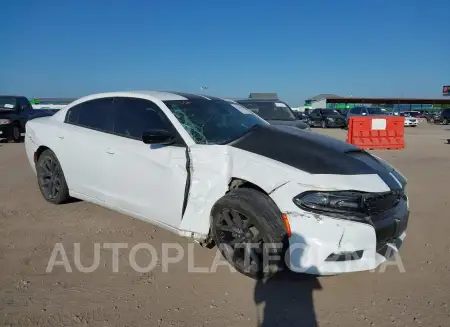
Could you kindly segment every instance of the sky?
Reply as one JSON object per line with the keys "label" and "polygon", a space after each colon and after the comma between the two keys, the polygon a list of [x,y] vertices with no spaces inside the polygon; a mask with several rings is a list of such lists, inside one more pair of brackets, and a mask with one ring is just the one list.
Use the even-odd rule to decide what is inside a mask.
{"label": "sky", "polygon": [[[0,94],[13,94],[31,97],[77,97],[105,91],[140,90],[172,90],[207,94],[225,97],[247,97],[250,92],[275,92],[292,106],[302,105],[305,99],[321,93],[331,93],[343,96],[390,97],[416,97],[441,98],[442,85],[450,85],[450,2],[445,0],[280,0],[276,1],[252,0],[207,1],[203,0],[121,0],[97,0],[59,1],[16,0],[1,2],[2,24],[0,31]],[[201,86],[208,86],[203,92]]]}

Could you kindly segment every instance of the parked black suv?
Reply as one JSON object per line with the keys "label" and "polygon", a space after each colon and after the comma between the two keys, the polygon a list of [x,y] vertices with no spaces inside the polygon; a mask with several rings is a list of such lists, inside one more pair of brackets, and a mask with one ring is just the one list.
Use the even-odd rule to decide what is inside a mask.
{"label": "parked black suv", "polygon": [[446,108],[448,109],[444,109],[439,113],[434,116],[431,116],[429,120],[430,122],[435,123],[441,123],[447,125],[450,123],[450,108]]}
{"label": "parked black suv", "polygon": [[337,111],[333,109],[315,109],[310,112],[309,117],[309,123],[312,128],[316,126],[324,128],[333,127],[339,127],[343,128],[346,127],[346,120],[344,116],[343,116]]}
{"label": "parked black suv", "polygon": [[271,124],[274,125],[292,126],[304,130],[311,130],[307,123],[304,122],[296,116],[292,109],[284,102],[276,99],[272,100],[248,99],[242,100],[233,100],[242,105],[256,114]]}
{"label": "parked black suv", "polygon": [[0,139],[4,139],[11,140],[17,143],[21,141],[21,134],[25,132],[25,125],[28,120],[35,118],[54,115],[53,114],[58,110],[34,109],[26,97],[22,96],[4,96],[0,95]]}

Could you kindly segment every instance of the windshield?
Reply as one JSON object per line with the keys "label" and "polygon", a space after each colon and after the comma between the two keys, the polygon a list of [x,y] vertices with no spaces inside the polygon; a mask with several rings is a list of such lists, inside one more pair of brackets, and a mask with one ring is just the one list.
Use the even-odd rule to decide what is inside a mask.
{"label": "windshield", "polygon": [[0,97],[0,109],[3,110],[12,110],[16,108],[17,103],[17,99],[13,97]]}
{"label": "windshield", "polygon": [[383,115],[387,112],[384,112],[381,108],[373,107],[369,107],[365,108],[367,109],[369,115]]}
{"label": "windshield", "polygon": [[293,114],[291,110],[285,103],[281,102],[257,101],[244,101],[240,103],[265,120],[287,120],[291,121],[296,119],[295,115]]}
{"label": "windshield", "polygon": [[174,115],[197,144],[225,144],[237,139],[245,134],[252,128],[258,125],[269,124],[241,105],[220,100],[195,99],[197,100],[186,100],[164,101],[165,105],[169,108]]}
{"label": "windshield", "polygon": [[326,116],[341,116],[341,115],[337,110],[325,109],[326,110],[322,110],[323,115]]}

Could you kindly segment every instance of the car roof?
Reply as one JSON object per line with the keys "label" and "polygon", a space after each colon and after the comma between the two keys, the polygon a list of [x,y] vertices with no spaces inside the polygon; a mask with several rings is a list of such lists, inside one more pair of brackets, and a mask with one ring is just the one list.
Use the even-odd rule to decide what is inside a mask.
{"label": "car roof", "polygon": [[0,97],[16,98],[26,98],[25,96],[11,95],[4,95],[0,94]]}
{"label": "car roof", "polygon": [[181,92],[171,91],[163,91],[141,90],[134,91],[124,91],[110,92],[98,93],[84,96],[73,102],[82,102],[94,99],[108,97],[118,97],[122,96],[133,97],[150,97],[162,101],[188,100],[202,99],[211,100],[224,100],[224,99],[207,95],[198,94]]}

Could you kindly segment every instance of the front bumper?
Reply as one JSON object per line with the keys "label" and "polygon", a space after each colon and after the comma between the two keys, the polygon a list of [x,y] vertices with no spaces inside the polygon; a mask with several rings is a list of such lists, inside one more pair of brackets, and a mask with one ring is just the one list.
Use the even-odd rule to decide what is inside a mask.
{"label": "front bumper", "polygon": [[405,120],[404,126],[417,126],[419,124],[418,120],[414,121],[409,121]]}
{"label": "front bumper", "polygon": [[[286,262],[291,271],[319,275],[332,275],[351,272],[370,270],[374,269],[397,253],[404,240],[409,217],[409,207],[408,200],[405,196],[395,208],[371,218],[373,224],[358,222],[311,213],[298,208],[293,202],[291,206],[288,201],[284,201],[283,211],[287,214],[293,236],[289,237],[289,248],[286,258]],[[281,196],[281,192],[273,199],[277,202],[276,197]]]}
{"label": "front bumper", "polygon": [[327,120],[326,122],[328,127],[345,127],[346,125],[346,124],[345,120],[332,120],[334,121]]}
{"label": "front bumper", "polygon": [[8,139],[12,138],[13,128],[12,129],[12,124],[7,124],[9,125],[0,125],[0,139],[4,139],[2,138]]}

